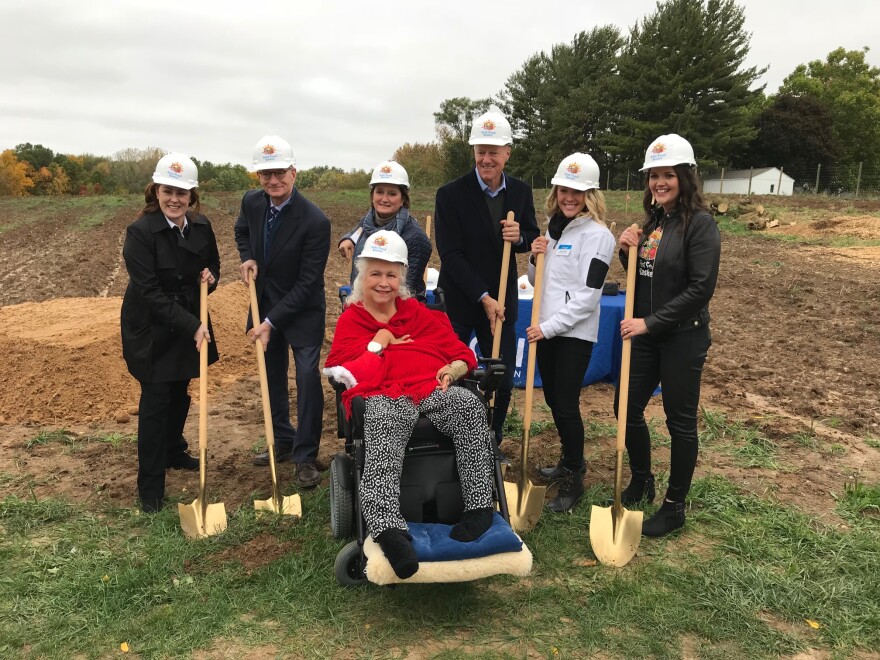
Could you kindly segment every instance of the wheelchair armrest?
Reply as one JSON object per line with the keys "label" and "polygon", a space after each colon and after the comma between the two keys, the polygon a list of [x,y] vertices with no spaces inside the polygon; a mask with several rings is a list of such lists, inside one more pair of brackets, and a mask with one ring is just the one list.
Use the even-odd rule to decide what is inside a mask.
{"label": "wheelchair armrest", "polygon": [[506,374],[506,367],[499,358],[483,357],[478,357],[479,366],[472,373],[471,378],[477,381],[480,390],[488,394],[497,390],[501,385]]}

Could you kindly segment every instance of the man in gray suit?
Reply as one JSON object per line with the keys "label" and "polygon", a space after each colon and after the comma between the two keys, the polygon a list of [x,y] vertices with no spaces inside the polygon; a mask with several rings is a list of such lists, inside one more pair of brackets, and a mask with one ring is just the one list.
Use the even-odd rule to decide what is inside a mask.
{"label": "man in gray suit", "polygon": [[[265,136],[254,147],[253,169],[259,174],[262,189],[246,192],[234,230],[241,261],[240,274],[245,284],[254,276],[262,322],[254,329],[249,313],[247,327],[252,341],[260,340],[265,348],[268,386],[275,438],[275,455],[278,462],[291,461],[296,462],[295,482],[301,487],[315,487],[321,479],[316,463],[322,428],[324,400],[319,367],[320,350],[324,339],[326,310],[324,272],[330,249],[331,226],[327,216],[295,188],[296,170],[291,145],[278,136]],[[296,373],[298,431],[290,422],[288,383],[289,348],[293,351]],[[254,457],[254,465],[269,465],[267,452]]]}

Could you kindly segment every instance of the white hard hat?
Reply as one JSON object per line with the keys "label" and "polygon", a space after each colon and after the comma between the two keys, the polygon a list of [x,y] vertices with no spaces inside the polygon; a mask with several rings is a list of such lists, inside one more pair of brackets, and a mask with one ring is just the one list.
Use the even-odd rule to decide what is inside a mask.
{"label": "white hard hat", "polygon": [[679,164],[688,164],[692,166],[696,165],[693,148],[687,140],[676,134],[661,135],[650,144],[646,152],[644,164],[640,171],[644,171],[653,167],[672,166]]}
{"label": "white hard hat", "polygon": [[490,145],[503,146],[512,144],[512,130],[510,124],[497,107],[491,106],[490,110],[476,118],[472,126],[469,142],[470,145]]}
{"label": "white hard hat", "polygon": [[595,160],[588,154],[577,152],[562,160],[555,175],[551,181],[552,185],[563,186],[581,191],[600,188],[600,169]]}
{"label": "white hard hat", "polygon": [[269,169],[286,169],[295,166],[295,162],[292,147],[287,141],[276,135],[268,135],[260,139],[256,144],[253,151],[253,165],[252,170],[256,172]]}
{"label": "white hard hat", "polygon": [[366,240],[362,252],[358,255],[358,259],[377,259],[390,262],[402,263],[404,265],[408,265],[408,250],[405,242],[397,233],[386,230],[381,230],[371,234]]}
{"label": "white hard hat", "polygon": [[374,168],[370,182],[370,186],[383,183],[409,187],[409,179],[408,174],[404,167],[395,161],[389,160],[381,163]]}
{"label": "white hard hat", "polygon": [[162,157],[158,162],[152,177],[154,183],[167,185],[188,190],[198,187],[198,169],[192,159],[181,153],[171,153]]}
{"label": "white hard hat", "polygon": [[518,278],[518,299],[532,299],[534,295],[534,286],[528,281],[528,276],[525,274]]}
{"label": "white hard hat", "polygon": [[439,272],[436,268],[428,267],[427,272],[426,285],[426,289],[430,291],[436,289],[438,283],[439,277]]}

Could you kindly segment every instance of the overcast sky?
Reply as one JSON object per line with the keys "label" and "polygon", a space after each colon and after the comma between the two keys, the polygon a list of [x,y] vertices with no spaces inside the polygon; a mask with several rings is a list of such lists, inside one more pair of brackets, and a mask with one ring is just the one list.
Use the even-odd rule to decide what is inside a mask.
{"label": "overcast sky", "polygon": [[[146,1],[0,0],[0,151],[24,142],[39,143],[61,153],[111,155],[122,148],[154,146],[216,162],[248,163],[254,143],[264,134],[278,134],[291,142],[300,169],[322,164],[369,169],[406,142],[434,140],[433,114],[444,99],[460,96],[476,98],[495,95],[529,56],[599,25],[614,24],[624,32],[656,7],[654,0],[483,1],[258,0],[156,0]],[[875,0],[739,0],[746,12],[746,28],[752,35],[748,66],[771,67],[761,81],[773,93],[798,64],[822,58],[839,45],[849,49],[872,48],[867,61],[880,67],[880,3]]]}

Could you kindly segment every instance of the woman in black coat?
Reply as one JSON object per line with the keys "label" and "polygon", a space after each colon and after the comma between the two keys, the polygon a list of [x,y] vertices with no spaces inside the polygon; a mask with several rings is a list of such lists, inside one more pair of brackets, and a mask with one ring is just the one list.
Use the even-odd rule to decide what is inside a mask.
{"label": "woman in black coat", "polygon": [[123,353],[129,372],[139,381],[141,388],[138,425],[138,490],[143,512],[155,512],[161,509],[164,497],[166,468],[197,470],[200,462],[187,453],[187,444],[182,435],[190,404],[189,380],[199,375],[199,348],[203,340],[209,342],[209,363],[219,358],[212,340],[210,321],[207,328],[199,320],[200,281],[206,281],[213,292],[219,279],[220,260],[216,240],[208,218],[200,214],[197,167],[186,155],[173,153],[161,158],[145,194],[146,203],[141,216],[127,228],[123,254],[129,278],[121,309],[121,326]]}
{"label": "woman in black coat", "polygon": [[647,218],[641,230],[626,229],[619,238],[620,258],[626,268],[629,250],[638,249],[634,318],[621,321],[621,336],[632,341],[631,367],[626,428],[626,442],[633,479],[621,496],[626,505],[655,497],[654,477],[651,471],[650,436],[643,412],[658,384],[662,384],[663,406],[672,443],[668,486],[662,507],[642,525],[644,536],[662,536],[685,525],[684,503],[691,484],[698,453],[697,417],[702,371],[711,342],[708,306],[716,285],[720,259],[720,233],[701,196],[693,149],[683,137],[673,134],[661,136],[648,147],[643,170],[648,174],[643,203]]}

